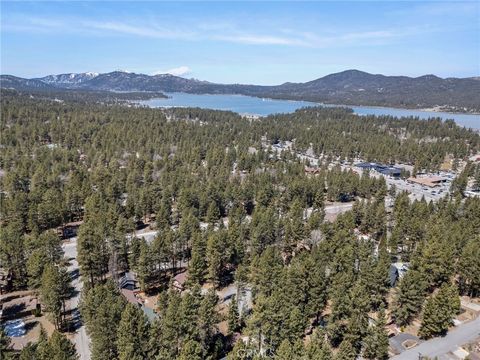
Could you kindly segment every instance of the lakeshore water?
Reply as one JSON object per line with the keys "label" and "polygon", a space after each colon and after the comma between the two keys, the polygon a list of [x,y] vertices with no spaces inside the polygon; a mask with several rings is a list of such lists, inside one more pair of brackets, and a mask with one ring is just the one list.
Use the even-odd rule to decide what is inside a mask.
{"label": "lakeshore water", "polygon": [[[228,110],[243,114],[265,116],[276,113],[290,113],[302,107],[323,105],[326,106],[334,106],[305,101],[283,100],[260,98],[241,95],[221,95],[199,94],[177,93],[167,93],[168,98],[154,99],[140,101],[141,104],[151,107],[196,107],[220,110]],[[388,115],[398,117],[405,117],[412,116],[424,119],[433,118],[452,119],[459,125],[470,128],[480,130],[480,115],[464,114],[457,114],[441,112],[405,109],[382,107],[360,106],[347,106],[353,109],[356,114],[361,115]]]}

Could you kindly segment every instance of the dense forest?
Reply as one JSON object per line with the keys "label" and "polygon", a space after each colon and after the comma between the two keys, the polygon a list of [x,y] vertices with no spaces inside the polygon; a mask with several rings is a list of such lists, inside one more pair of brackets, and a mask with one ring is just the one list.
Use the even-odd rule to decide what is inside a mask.
{"label": "dense forest", "polygon": [[[360,355],[367,359],[388,359],[387,323],[405,327],[419,319],[419,336],[426,339],[445,334],[460,309],[459,295],[480,296],[480,198],[464,198],[462,191],[469,178],[480,178],[480,167],[464,160],[480,150],[480,135],[448,121],[354,115],[350,109],[317,107],[302,109],[290,114],[251,119],[234,113],[193,108],[167,110],[100,104],[88,101],[72,102],[33,98],[6,91],[2,93],[0,135],[1,203],[0,264],[12,277],[13,290],[34,289],[56,329],[50,339],[43,331],[39,340],[18,353],[8,350],[8,339],[0,330],[1,350],[14,359],[76,359],[75,348],[65,337],[69,320],[64,305],[70,290],[66,259],[56,230],[67,222],[82,220],[78,233],[78,260],[84,288],[79,309],[91,340],[92,359],[226,359],[354,359]],[[357,160],[412,164],[415,171],[437,170],[448,155],[466,164],[450,196],[436,203],[410,200],[407,193],[390,190],[383,178],[342,170],[339,163]],[[157,296],[156,320],[150,321],[139,307],[129,304],[120,292],[117,279],[128,270],[136,273],[141,291]],[[353,201],[353,208],[331,221],[325,221],[325,205]],[[409,262],[408,272],[392,287],[389,270],[392,262]],[[314,152],[321,160],[315,175],[305,173],[308,163],[295,153]],[[234,284],[237,290],[222,313],[218,291]],[[181,268],[189,269],[184,291],[179,292],[173,284],[173,278]],[[146,224],[158,231],[152,242],[131,234]],[[239,305],[243,292],[251,293],[251,306],[244,310]],[[274,150],[275,145],[288,143],[295,152]],[[226,321],[226,331],[218,326]]]}

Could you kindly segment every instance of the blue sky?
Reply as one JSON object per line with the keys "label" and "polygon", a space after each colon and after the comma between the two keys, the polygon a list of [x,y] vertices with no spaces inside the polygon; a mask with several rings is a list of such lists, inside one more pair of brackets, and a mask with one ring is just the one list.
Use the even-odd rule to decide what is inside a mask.
{"label": "blue sky", "polygon": [[306,2],[148,2],[79,2],[1,1],[1,73],[27,77],[32,77],[55,73],[95,71],[107,72],[119,69],[149,74],[169,72],[179,75],[217,82],[232,83],[274,84],[290,81],[308,81],[331,73],[353,68],[374,73],[415,76],[432,73],[444,77],[480,76],[480,2],[413,1],[353,2],[328,1]]}

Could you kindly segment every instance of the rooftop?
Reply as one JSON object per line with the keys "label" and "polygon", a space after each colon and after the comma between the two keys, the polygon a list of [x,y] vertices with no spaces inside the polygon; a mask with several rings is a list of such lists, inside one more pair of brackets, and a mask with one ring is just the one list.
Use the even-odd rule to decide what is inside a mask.
{"label": "rooftop", "polygon": [[438,184],[447,180],[447,179],[437,176],[431,176],[427,177],[419,177],[421,178],[415,177],[411,177],[407,179],[407,181],[431,187],[434,187],[440,185]]}

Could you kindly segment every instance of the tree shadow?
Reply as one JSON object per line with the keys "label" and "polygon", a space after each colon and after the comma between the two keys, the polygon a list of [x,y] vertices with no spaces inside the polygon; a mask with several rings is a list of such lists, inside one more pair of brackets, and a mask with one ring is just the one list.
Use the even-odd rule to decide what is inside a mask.
{"label": "tree shadow", "polygon": [[11,295],[7,295],[1,299],[1,302],[4,304],[16,299],[20,298],[25,296],[26,295],[16,294],[9,294]]}
{"label": "tree shadow", "polygon": [[24,303],[19,303],[21,304],[17,304],[7,307],[6,306],[3,310],[3,316],[5,320],[17,319],[23,317],[30,314],[26,311],[26,307]]}
{"label": "tree shadow", "polygon": [[76,269],[70,272],[70,277],[72,281],[78,279],[80,277],[80,273],[79,269]]}
{"label": "tree shadow", "polygon": [[80,312],[78,308],[68,310],[64,313],[66,318],[66,320],[64,324],[63,329],[68,332],[74,332],[78,330],[83,324],[83,320],[82,320]]}
{"label": "tree shadow", "polygon": [[35,328],[39,323],[37,320],[32,320],[34,321],[30,321],[25,324],[25,329],[26,333],[27,333]]}

